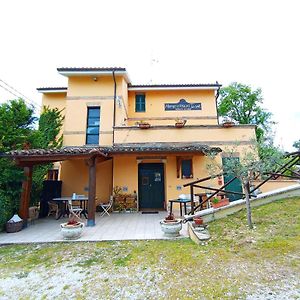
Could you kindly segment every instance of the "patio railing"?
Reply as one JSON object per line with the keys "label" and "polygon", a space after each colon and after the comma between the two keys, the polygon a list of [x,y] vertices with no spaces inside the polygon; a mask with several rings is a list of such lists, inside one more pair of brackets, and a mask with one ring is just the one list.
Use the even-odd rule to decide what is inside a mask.
{"label": "patio railing", "polygon": [[[221,193],[225,194],[240,195],[242,199],[245,195],[245,193],[238,192],[224,189],[235,180],[238,180],[238,178],[234,177],[224,184],[219,188],[214,188],[200,184],[198,184],[215,178],[220,176],[227,175],[227,173],[221,173],[219,174],[210,176],[182,185],[185,187],[190,187],[191,211],[187,214],[193,215],[195,211],[203,209],[205,204],[211,199],[217,195]],[[256,193],[253,193],[257,190],[271,179],[275,180],[281,177],[285,177],[293,179],[300,179],[300,174],[298,171],[292,170],[292,167],[300,163],[300,151],[295,152],[284,155],[287,157],[288,161],[283,165],[278,164],[278,165],[274,172],[269,172],[257,175],[255,179],[259,179],[263,175],[267,175],[267,178],[263,180],[260,184],[253,188],[247,187],[250,197],[256,197]],[[195,206],[194,196],[198,193],[194,193],[198,188],[203,189],[207,191],[212,191],[212,193],[207,193],[207,198],[199,203],[199,205]],[[284,174],[288,172],[291,174]]]}

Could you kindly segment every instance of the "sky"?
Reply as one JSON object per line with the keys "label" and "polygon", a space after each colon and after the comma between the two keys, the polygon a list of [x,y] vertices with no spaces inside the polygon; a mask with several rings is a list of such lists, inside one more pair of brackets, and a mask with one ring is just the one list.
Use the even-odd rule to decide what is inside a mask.
{"label": "sky", "polygon": [[[37,109],[41,103],[41,94],[37,93],[36,88],[50,86],[67,86],[67,79],[57,73],[56,67],[126,67],[132,83],[212,83],[217,81],[225,86],[234,81],[249,85],[255,89],[259,87],[263,90],[264,107],[272,113],[275,123],[275,143],[287,151],[295,150],[292,146],[293,142],[300,139],[299,126],[300,122],[299,85],[300,56],[299,19],[300,1],[253,0],[236,1],[231,0],[191,1],[163,0],[117,1],[87,0],[83,1],[69,0],[17,0],[2,0],[0,4],[0,86],[6,83],[36,103]],[[16,98],[0,87],[0,102]]]}

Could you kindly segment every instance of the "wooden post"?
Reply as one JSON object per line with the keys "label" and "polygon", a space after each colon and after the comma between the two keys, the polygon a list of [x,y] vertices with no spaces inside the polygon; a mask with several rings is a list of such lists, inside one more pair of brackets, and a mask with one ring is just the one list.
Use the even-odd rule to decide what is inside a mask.
{"label": "wooden post", "polygon": [[94,157],[88,161],[89,171],[89,182],[88,201],[88,215],[87,226],[95,226],[95,212],[96,206],[95,206],[96,186],[96,161],[95,163],[96,158]]}
{"label": "wooden post", "polygon": [[191,214],[194,214],[194,205],[195,207],[194,198],[194,188],[192,184],[190,187],[190,192],[191,206]]}
{"label": "wooden post", "polygon": [[24,167],[24,172],[25,178],[23,181],[22,185],[21,200],[19,212],[20,217],[23,219],[23,227],[27,227],[27,222],[29,215],[29,205],[30,197],[32,182],[32,173],[33,167],[31,166],[27,167]]}

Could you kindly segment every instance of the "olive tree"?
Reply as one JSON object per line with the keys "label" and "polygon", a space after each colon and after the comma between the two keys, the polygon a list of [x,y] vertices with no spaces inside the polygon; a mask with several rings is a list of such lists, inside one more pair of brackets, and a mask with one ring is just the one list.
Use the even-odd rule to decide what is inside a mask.
{"label": "olive tree", "polygon": [[[274,171],[276,165],[283,160],[283,154],[278,151],[270,153],[270,155],[262,158],[258,156],[258,144],[253,141],[253,145],[249,147],[244,149],[240,154],[239,160],[234,159],[230,160],[226,160],[226,164],[221,164],[214,153],[209,156],[209,161],[207,164],[207,169],[211,175],[222,173],[234,176],[240,180],[242,184],[245,196],[247,213],[247,220],[249,228],[252,229],[253,227],[250,200],[251,197],[250,192],[251,181],[260,177],[265,173]],[[236,146],[226,151],[226,156],[229,157],[236,158],[237,146]]]}

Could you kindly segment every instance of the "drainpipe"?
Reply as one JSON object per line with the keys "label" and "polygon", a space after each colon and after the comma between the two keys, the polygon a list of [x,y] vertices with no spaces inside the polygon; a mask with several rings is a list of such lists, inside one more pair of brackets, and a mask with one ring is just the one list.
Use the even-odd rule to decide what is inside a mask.
{"label": "drainpipe", "polygon": [[[215,97],[215,101],[216,107],[217,116],[218,126],[219,124],[219,116],[218,111],[217,100],[219,96],[220,92],[220,86],[217,90],[217,92]],[[218,84],[218,81],[215,82]]]}
{"label": "drainpipe", "polygon": [[[112,127],[113,133],[113,145],[114,147],[115,136],[114,129],[116,121],[116,89],[117,88],[115,74],[115,70],[113,70],[112,73],[114,84],[114,97],[113,99],[114,103],[113,122],[113,129]],[[114,179],[114,160],[112,157],[112,186],[111,195],[113,195]]]}
{"label": "drainpipe", "polygon": [[116,87],[117,89],[115,75],[115,70],[113,70],[112,73],[113,78],[114,82],[114,96],[113,101],[114,99],[114,105],[113,120],[113,146],[114,144],[114,129],[115,125],[116,113]]}

